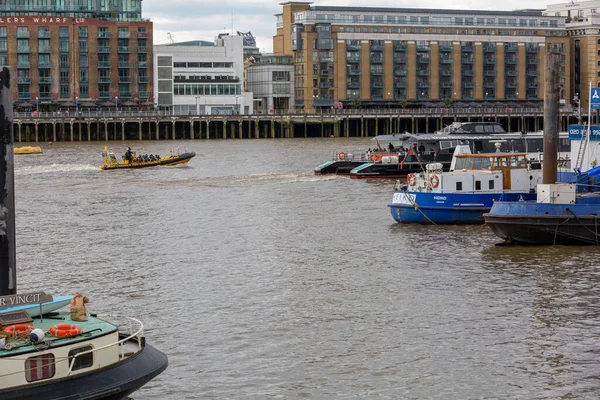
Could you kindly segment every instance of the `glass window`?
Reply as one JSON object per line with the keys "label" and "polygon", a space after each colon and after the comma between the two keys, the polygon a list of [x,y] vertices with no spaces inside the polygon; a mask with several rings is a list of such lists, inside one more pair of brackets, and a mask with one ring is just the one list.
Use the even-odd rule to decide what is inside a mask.
{"label": "glass window", "polygon": [[25,373],[27,382],[33,382],[41,380],[46,379],[52,378],[55,374],[55,358],[53,354],[45,354],[41,355],[32,357],[26,359],[25,364]]}

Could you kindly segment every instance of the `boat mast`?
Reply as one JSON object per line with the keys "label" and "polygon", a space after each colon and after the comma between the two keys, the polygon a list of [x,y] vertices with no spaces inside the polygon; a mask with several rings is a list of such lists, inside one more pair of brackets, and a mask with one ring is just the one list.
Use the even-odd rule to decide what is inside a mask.
{"label": "boat mast", "polygon": [[11,81],[11,70],[3,66],[0,75],[0,296],[5,295],[16,294],[16,266],[15,225],[14,186],[13,119],[13,105]]}

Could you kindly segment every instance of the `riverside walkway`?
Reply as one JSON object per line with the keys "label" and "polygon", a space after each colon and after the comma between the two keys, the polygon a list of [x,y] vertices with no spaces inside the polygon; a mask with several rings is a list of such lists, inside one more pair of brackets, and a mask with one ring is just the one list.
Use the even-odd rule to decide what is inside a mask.
{"label": "riverside walkway", "polygon": [[[310,137],[363,137],[402,132],[421,133],[432,133],[453,122],[480,121],[500,122],[508,132],[527,132],[543,130],[543,107],[531,108],[432,108],[410,109],[359,109],[330,111],[318,113],[264,114],[236,115],[175,115],[152,111],[82,111],[78,113],[42,112],[14,113],[14,134],[16,142],[140,140],[209,139],[291,138]],[[577,123],[578,119],[586,116],[587,110],[566,107],[562,109],[559,117],[561,130],[565,130],[569,124]]]}

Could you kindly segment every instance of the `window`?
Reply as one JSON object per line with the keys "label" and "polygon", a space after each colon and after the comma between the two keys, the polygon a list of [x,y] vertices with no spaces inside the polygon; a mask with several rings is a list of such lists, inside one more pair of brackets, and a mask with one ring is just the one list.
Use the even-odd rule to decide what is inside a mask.
{"label": "window", "polygon": [[481,181],[475,181],[475,189],[476,191],[480,191],[481,189]]}
{"label": "window", "polygon": [[52,378],[55,374],[55,358],[53,354],[46,354],[28,358],[25,362],[25,373],[27,382],[33,382],[41,380],[46,379]]}
{"label": "window", "polygon": [[[88,346],[80,348],[71,350],[68,355],[69,359],[69,364],[71,363],[73,358],[75,358],[75,362],[74,362],[72,370],[75,371],[81,369],[88,368],[93,366],[93,352],[88,353],[77,357],[75,357],[77,354],[92,350],[92,346]],[[86,91],[87,93],[87,86]]]}
{"label": "window", "polygon": [[456,182],[456,191],[462,191],[462,182]]}
{"label": "window", "polygon": [[82,38],[87,38],[88,36],[88,28],[86,27],[79,27],[79,37]]}
{"label": "window", "polygon": [[494,180],[489,180],[489,190],[494,190]]}

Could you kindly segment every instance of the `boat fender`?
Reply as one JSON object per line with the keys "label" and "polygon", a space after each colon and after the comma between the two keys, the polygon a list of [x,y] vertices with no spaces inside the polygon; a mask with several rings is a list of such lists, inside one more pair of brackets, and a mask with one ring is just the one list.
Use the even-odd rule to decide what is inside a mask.
{"label": "boat fender", "polygon": [[345,152],[341,152],[339,153],[338,154],[338,159],[342,161],[346,159],[347,155]]}
{"label": "boat fender", "polygon": [[24,324],[19,324],[15,325],[12,325],[5,328],[4,329],[4,333],[5,333],[14,337],[15,336],[27,336],[30,332],[34,330],[34,328],[32,325]]}
{"label": "boat fender", "polygon": [[80,326],[67,324],[59,324],[50,328],[49,332],[52,336],[59,337],[69,337],[78,335],[82,333],[82,329]]}
{"label": "boat fender", "polygon": [[432,176],[431,174],[429,181],[432,188],[437,188],[439,184],[439,178],[437,175],[433,174]]}
{"label": "boat fender", "polygon": [[409,174],[407,180],[409,185],[411,186],[415,186],[417,178],[415,174]]}
{"label": "boat fender", "polygon": [[32,343],[36,343],[40,342],[44,339],[45,335],[44,331],[42,329],[36,328],[31,332],[29,336],[30,340]]}

